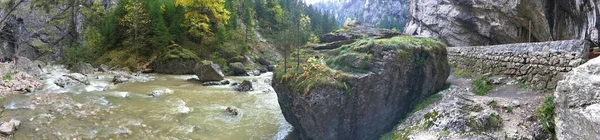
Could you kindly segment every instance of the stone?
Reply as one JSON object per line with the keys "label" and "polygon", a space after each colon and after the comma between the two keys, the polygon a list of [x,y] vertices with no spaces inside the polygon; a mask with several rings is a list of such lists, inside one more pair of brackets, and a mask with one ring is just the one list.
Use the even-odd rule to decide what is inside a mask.
{"label": "stone", "polygon": [[244,80],[241,84],[235,85],[234,90],[238,91],[239,92],[245,92],[252,91],[254,90],[252,84],[253,83],[247,80]]}
{"label": "stone", "polygon": [[77,63],[72,69],[73,72],[78,73],[85,74],[87,74],[85,75],[94,73],[95,69],[94,68],[91,64],[87,63]]}
{"label": "stone", "polygon": [[104,64],[103,64],[99,66],[99,70],[102,72],[109,72],[110,71],[110,67]]}
{"label": "stone", "polygon": [[600,137],[600,110],[600,85],[600,59],[595,58],[565,74],[565,78],[559,82],[554,93],[555,116],[556,132],[556,139],[596,139]]}
{"label": "stone", "polygon": [[259,57],[257,60],[258,63],[262,65],[267,66],[271,65],[271,63],[266,59],[262,57]]}
{"label": "stone", "polygon": [[236,77],[237,76],[248,76],[248,72],[246,71],[245,66],[241,63],[237,62],[235,63],[231,63],[230,62],[229,67]]}
{"label": "stone", "polygon": [[115,75],[112,80],[113,83],[115,84],[119,84],[129,82],[129,79],[132,78],[124,75]]}
{"label": "stone", "polygon": [[268,71],[272,72],[273,71],[277,68],[276,67],[275,65],[269,65],[267,69],[268,69]]}
{"label": "stone", "polygon": [[230,115],[237,116],[239,113],[237,109],[236,108],[228,107],[227,106],[226,110]]}
{"label": "stone", "polygon": [[90,83],[87,77],[87,76],[84,75],[80,73],[73,73],[64,75],[65,76],[72,79],[82,83],[86,85],[90,85]]}
{"label": "stone", "polygon": [[224,79],[224,75],[221,70],[218,64],[216,64],[211,61],[203,61],[201,62],[196,64],[195,70],[195,74],[198,76],[199,80],[203,82],[210,81],[220,81]]}
{"label": "stone", "polygon": [[261,75],[261,71],[257,69],[253,69],[255,70],[250,70],[248,73],[248,75],[255,76],[260,76]]}
{"label": "stone", "polygon": [[0,133],[6,135],[12,135],[16,129],[17,129],[20,124],[20,122],[21,121],[12,119],[8,122],[5,122],[0,125]]}
{"label": "stone", "polygon": [[163,88],[163,89],[154,90],[148,95],[152,97],[157,97],[167,94],[172,94],[175,92],[172,90],[167,88]]}
{"label": "stone", "polygon": [[268,72],[268,70],[267,66],[261,65],[263,66],[259,66],[257,69],[260,73],[264,73]]}
{"label": "stone", "polygon": [[228,80],[223,80],[221,81],[211,81],[205,82],[201,85],[206,86],[210,86],[225,85],[229,85],[230,83],[230,81]]}
{"label": "stone", "polygon": [[[381,44],[376,43],[364,51],[371,55],[372,61],[365,62],[371,72],[356,74],[349,74],[345,72],[340,72],[347,74],[343,81],[337,81],[333,78],[327,80],[328,84],[333,82],[332,86],[297,87],[289,85],[297,85],[299,81],[273,78],[272,85],[278,97],[280,107],[285,118],[300,135],[301,139],[377,139],[383,134],[390,131],[401,119],[411,111],[416,102],[440,90],[444,85],[450,73],[450,67],[448,63],[446,47],[444,45],[434,46],[430,49],[415,46],[405,53],[390,48],[394,48],[385,45],[399,45],[397,44],[386,44]],[[282,73],[283,69],[274,71],[275,75]],[[404,39],[423,39],[414,37],[401,38]],[[355,43],[349,45],[357,47],[362,46]],[[358,34],[362,34],[360,30],[355,30]],[[334,57],[328,54],[323,57]],[[316,85],[326,83],[315,83]]]}

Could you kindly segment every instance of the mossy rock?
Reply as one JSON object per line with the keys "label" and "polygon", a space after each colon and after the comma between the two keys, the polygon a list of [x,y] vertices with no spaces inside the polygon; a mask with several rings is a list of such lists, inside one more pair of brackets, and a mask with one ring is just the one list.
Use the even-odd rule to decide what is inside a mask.
{"label": "mossy rock", "polygon": [[158,61],[163,62],[175,59],[177,59],[182,60],[180,59],[188,60],[192,60],[196,62],[200,62],[200,60],[198,56],[194,53],[191,51],[180,46],[176,44],[174,44],[167,47],[169,50],[163,54],[158,58]]}

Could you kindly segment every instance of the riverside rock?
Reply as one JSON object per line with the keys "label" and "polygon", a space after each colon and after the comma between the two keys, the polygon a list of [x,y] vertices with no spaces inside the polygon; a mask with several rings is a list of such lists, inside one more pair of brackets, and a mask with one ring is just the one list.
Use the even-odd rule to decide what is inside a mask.
{"label": "riverside rock", "polygon": [[198,76],[199,80],[203,82],[210,81],[220,81],[224,79],[224,75],[221,70],[218,64],[216,64],[211,61],[203,61],[201,62],[196,64],[195,70],[195,74]]}
{"label": "riverside rock", "polygon": [[242,92],[246,92],[254,90],[252,84],[253,83],[247,80],[245,80],[240,84],[235,85],[234,89],[237,91]]}
{"label": "riverside rock", "polygon": [[169,50],[160,56],[158,58],[152,65],[154,72],[160,73],[173,74],[194,74],[196,65],[200,60],[193,52],[180,46],[176,44],[168,46]]}
{"label": "riverside rock", "polygon": [[[272,84],[277,94],[280,106],[284,116],[289,123],[293,125],[303,139],[376,139],[382,134],[389,131],[396,125],[401,118],[411,111],[416,101],[424,98],[436,92],[442,88],[450,72],[445,45],[432,39],[408,37],[409,36],[388,37],[379,32],[368,32],[368,34],[376,34],[376,37],[364,40],[357,40],[355,43],[331,50],[326,55],[315,52],[309,52],[317,56],[311,58],[333,57],[327,67],[323,66],[324,60],[308,60],[312,68],[307,70],[305,76],[297,77],[309,77],[309,79],[294,79],[294,74],[284,73],[284,68],[277,68]],[[357,68],[351,67],[351,64],[342,63],[349,58],[363,63]],[[385,29],[369,30],[357,25],[357,29],[348,32],[362,33],[362,31],[390,31]],[[298,82],[313,81],[321,83],[307,83],[309,86],[303,86]],[[419,42],[412,45],[404,45],[404,41]],[[376,43],[370,44],[371,41]],[[330,71],[338,71],[334,73]]]}
{"label": "riverside rock", "polygon": [[245,67],[242,63],[238,62],[234,63],[230,63],[229,65],[230,70],[231,69],[235,76],[248,76],[248,72],[246,71]]}
{"label": "riverside rock", "polygon": [[600,138],[600,111],[600,86],[600,59],[595,58],[580,66],[575,68],[570,72],[565,75],[563,80],[558,83],[554,96],[556,133],[557,139],[595,139]]}
{"label": "riverside rock", "polygon": [[80,85],[88,85],[90,84],[87,77],[82,74],[78,73],[72,73],[70,74],[64,75],[54,81],[55,84],[63,88]]}

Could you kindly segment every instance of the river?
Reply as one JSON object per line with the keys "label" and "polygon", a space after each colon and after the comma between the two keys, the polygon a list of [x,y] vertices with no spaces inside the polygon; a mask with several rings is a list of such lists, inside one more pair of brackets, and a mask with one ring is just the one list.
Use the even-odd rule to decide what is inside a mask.
{"label": "river", "polygon": [[[2,122],[14,119],[22,121],[21,125],[12,137],[16,139],[109,139],[198,139],[223,140],[254,139],[258,140],[269,139],[282,140],[292,132],[293,127],[285,121],[277,101],[277,96],[270,84],[272,73],[265,73],[260,76],[242,77],[225,77],[233,81],[252,80],[255,91],[244,93],[237,92],[228,86],[218,86],[204,87],[200,83],[186,80],[197,76],[191,75],[179,75],[145,74],[132,78],[132,82],[109,86],[114,75],[106,74],[93,74],[88,76],[91,84],[66,88],[61,88],[53,84],[54,80],[69,72],[61,67],[55,66],[48,69],[49,73],[42,76],[45,89],[32,93],[7,97],[2,103],[5,109],[1,115]],[[171,93],[153,98],[147,95],[155,90],[162,90]],[[228,106],[239,110],[239,115],[232,115],[225,110]],[[108,90],[104,90],[107,86],[112,87]]]}

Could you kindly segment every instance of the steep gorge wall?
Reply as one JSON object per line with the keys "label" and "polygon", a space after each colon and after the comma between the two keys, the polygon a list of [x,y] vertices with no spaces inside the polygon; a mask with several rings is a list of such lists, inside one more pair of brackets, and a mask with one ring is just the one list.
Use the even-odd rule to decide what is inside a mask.
{"label": "steep gorge wall", "polygon": [[505,75],[515,77],[520,81],[528,85],[532,85],[533,89],[544,89],[553,90],[556,86],[558,81],[561,80],[563,75],[571,70],[587,61],[587,52],[589,49],[589,45],[588,41],[582,40],[569,40],[565,41],[559,41],[536,43],[525,43],[487,46],[453,47],[448,47],[449,62],[456,67],[465,70],[482,74],[485,73],[491,73],[495,75]]}
{"label": "steep gorge wall", "polygon": [[412,35],[416,35],[432,37],[445,42],[450,46],[466,46],[489,45],[530,42],[536,42],[560,40],[580,39],[590,40],[593,46],[599,42],[598,35],[599,20],[598,0],[486,0],[409,0],[409,4],[407,22],[404,33]]}

